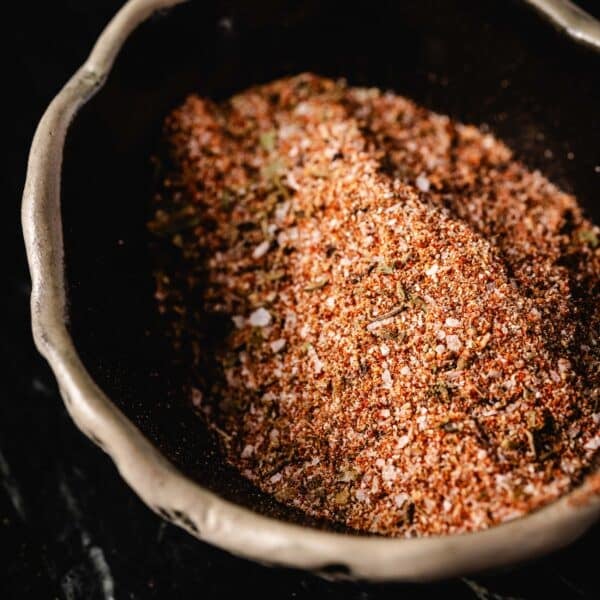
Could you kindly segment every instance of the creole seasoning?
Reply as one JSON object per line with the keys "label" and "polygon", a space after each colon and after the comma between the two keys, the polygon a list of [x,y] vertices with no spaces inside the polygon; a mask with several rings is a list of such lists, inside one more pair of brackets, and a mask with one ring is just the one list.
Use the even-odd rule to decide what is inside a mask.
{"label": "creole seasoning", "polygon": [[585,219],[576,200],[512,158],[510,150],[491,135],[428,111],[393,93],[353,88],[308,74],[253,88],[219,105],[192,95],[166,119],[167,162],[150,229],[176,246],[177,258],[157,270],[157,299],[169,322],[174,343],[193,367],[191,401],[217,433],[227,459],[258,487],[284,503],[359,530],[406,537],[478,530],[522,515],[568,492],[586,475],[600,446],[599,357],[600,231]]}

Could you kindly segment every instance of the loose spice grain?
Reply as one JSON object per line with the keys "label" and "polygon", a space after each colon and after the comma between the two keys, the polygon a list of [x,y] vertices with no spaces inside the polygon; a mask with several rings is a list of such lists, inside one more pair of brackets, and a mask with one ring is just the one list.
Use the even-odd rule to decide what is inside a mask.
{"label": "loose spice grain", "polygon": [[176,232],[181,261],[157,270],[157,300],[169,321],[176,348],[190,352],[196,403],[217,433],[228,460],[264,491],[311,514],[342,522],[353,528],[395,536],[415,536],[473,531],[523,515],[568,491],[583,478],[600,446],[598,331],[599,231],[583,217],[577,201],[513,159],[508,149],[490,135],[432,113],[394,94],[357,88],[306,74],[251,89],[219,105],[192,96],[166,119],[166,138],[173,167],[156,199],[157,213],[149,228],[168,237]]}

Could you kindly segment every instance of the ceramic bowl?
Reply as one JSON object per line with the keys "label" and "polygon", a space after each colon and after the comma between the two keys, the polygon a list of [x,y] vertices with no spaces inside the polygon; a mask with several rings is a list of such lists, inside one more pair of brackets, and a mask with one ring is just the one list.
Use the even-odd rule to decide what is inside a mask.
{"label": "ceramic bowl", "polygon": [[[193,89],[219,99],[255,83],[306,70],[329,76],[346,76],[352,84],[390,87],[434,109],[465,121],[487,124],[513,147],[518,156],[579,196],[596,221],[600,130],[598,86],[599,55],[558,34],[522,4],[508,2],[498,14],[498,3],[432,2],[377,3],[366,9],[312,0],[287,4],[273,1],[213,3],[179,4],[178,0],[130,0],[106,27],[86,61],[47,108],[33,139],[24,194],[22,218],[33,287],[31,305],[35,343],[54,371],[67,409],[81,431],[110,455],[123,478],[152,510],[201,539],[236,554],[265,563],[309,569],[327,576],[379,580],[430,580],[514,563],[563,546],[581,534],[599,517],[600,497],[590,478],[568,495],[538,511],[483,532],[416,539],[394,539],[356,534],[303,516],[259,492],[222,461],[209,435],[190,411],[177,389],[183,375],[174,365],[160,328],[153,297],[152,262],[146,228],[152,184],[151,154],[158,140],[162,118]],[[574,36],[592,46],[600,41],[597,25],[553,1],[533,3]]]}

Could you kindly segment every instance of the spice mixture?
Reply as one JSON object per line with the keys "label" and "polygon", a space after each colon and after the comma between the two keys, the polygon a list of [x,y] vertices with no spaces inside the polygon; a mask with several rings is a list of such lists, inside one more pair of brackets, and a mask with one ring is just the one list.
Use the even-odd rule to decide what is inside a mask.
{"label": "spice mixture", "polygon": [[510,150],[491,135],[426,110],[395,94],[351,87],[309,74],[250,89],[219,105],[192,95],[167,118],[165,132],[168,161],[149,228],[176,246],[177,258],[157,269],[157,296],[161,310],[168,316],[174,343],[193,366],[191,400],[218,434],[227,459],[262,490],[303,511],[365,531],[406,537],[478,530],[514,518],[557,498],[582,480],[600,448],[599,365],[600,230],[584,218],[576,200],[512,158]]}

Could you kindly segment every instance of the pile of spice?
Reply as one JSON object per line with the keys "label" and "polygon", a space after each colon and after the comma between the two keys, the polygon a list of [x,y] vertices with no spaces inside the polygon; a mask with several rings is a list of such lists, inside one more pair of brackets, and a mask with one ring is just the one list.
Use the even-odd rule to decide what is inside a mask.
{"label": "pile of spice", "polygon": [[575,199],[513,159],[508,148],[487,133],[432,113],[395,94],[356,88],[311,75],[302,75],[248,90],[219,105],[192,95],[166,119],[167,164],[149,228],[175,247],[175,257],[156,270],[157,297],[176,346],[191,366],[191,401],[217,433],[227,459],[262,490],[303,511],[365,531],[405,537],[473,531],[518,517],[559,497],[579,483],[591,467],[600,446],[599,367],[600,231],[585,219]]}

